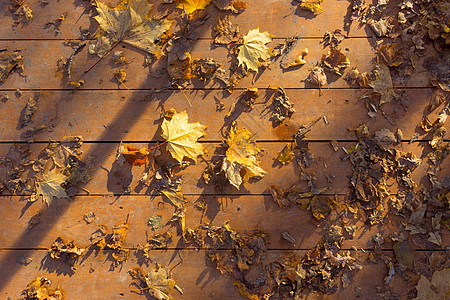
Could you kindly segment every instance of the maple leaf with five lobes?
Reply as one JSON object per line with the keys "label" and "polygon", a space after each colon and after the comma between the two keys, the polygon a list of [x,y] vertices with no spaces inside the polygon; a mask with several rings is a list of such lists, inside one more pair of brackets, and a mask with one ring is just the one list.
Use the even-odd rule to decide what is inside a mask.
{"label": "maple leaf with five lobes", "polygon": [[101,57],[107,53],[115,43],[121,41],[135,47],[157,56],[158,57],[162,55],[162,51],[157,42],[166,31],[170,29],[172,25],[172,21],[166,19],[156,20],[147,17],[153,5],[147,3],[147,0],[124,0],[117,6],[114,9],[101,2],[96,1],[96,9],[99,14],[93,18],[100,24],[96,34],[98,38],[89,48],[90,54],[96,54]]}
{"label": "maple leaf with five lobes", "polygon": [[175,160],[181,163],[184,157],[188,157],[196,162],[197,156],[204,154],[203,146],[196,141],[205,134],[206,126],[202,125],[198,122],[194,123],[188,123],[188,115],[186,111],[179,113],[174,113],[171,120],[169,121],[165,119],[164,120],[161,126],[162,131],[161,135],[167,142],[167,149]]}
{"label": "maple leaf with five lobes", "polygon": [[251,30],[244,37],[243,45],[238,48],[239,52],[238,56],[239,66],[243,65],[249,70],[253,70],[257,72],[260,65],[260,59],[264,61],[270,58],[271,54],[270,49],[265,44],[271,42],[273,36],[267,32],[268,31],[261,33],[258,28]]}
{"label": "maple leaf with five lobes", "polygon": [[250,140],[251,134],[246,128],[244,128],[237,130],[232,128],[226,141],[229,147],[226,152],[226,156],[223,161],[222,169],[230,183],[238,189],[242,183],[242,178],[240,174],[240,170],[244,169],[249,177],[263,177],[266,173],[258,164],[256,156],[258,154],[263,150],[258,144]]}
{"label": "maple leaf with five lobes", "polygon": [[185,9],[188,14],[190,14],[196,11],[197,10],[205,9],[206,6],[209,5],[212,0],[184,0],[183,2],[178,4],[177,8],[184,9]]}
{"label": "maple leaf with five lobes", "polygon": [[59,199],[64,198],[68,198],[68,197],[65,191],[60,185],[66,182],[67,177],[62,174],[57,172],[55,168],[46,174],[43,174],[43,177],[41,181],[37,182],[37,195],[42,195],[45,202],[49,205],[53,199],[55,197]]}

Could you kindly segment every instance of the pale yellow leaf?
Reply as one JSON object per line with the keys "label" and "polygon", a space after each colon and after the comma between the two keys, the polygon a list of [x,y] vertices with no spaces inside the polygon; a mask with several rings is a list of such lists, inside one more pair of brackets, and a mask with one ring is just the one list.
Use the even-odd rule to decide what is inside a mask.
{"label": "pale yellow leaf", "polygon": [[160,38],[172,26],[172,22],[166,19],[156,20],[147,17],[152,7],[146,0],[123,0],[117,7],[111,8],[107,5],[101,2],[96,1],[96,9],[99,14],[93,18],[99,23],[99,28],[96,34],[98,38],[89,48],[90,53],[102,56],[108,52],[114,43],[121,41],[158,56],[162,55],[161,47],[156,43]]}
{"label": "pale yellow leaf", "polygon": [[251,134],[248,130],[244,128],[237,130],[232,128],[226,141],[229,147],[226,152],[226,156],[223,161],[222,168],[227,178],[232,185],[239,189],[239,188],[242,183],[242,178],[240,174],[241,170],[246,170],[248,177],[263,177],[266,173],[259,165],[256,156],[258,154],[263,150],[258,144],[250,140]]}
{"label": "pale yellow leaf", "polygon": [[271,53],[270,48],[267,47],[266,44],[272,41],[272,35],[267,32],[260,33],[259,28],[255,28],[257,29],[250,30],[247,35],[244,36],[244,40],[243,45],[238,48],[239,52],[238,57],[239,65],[243,65],[249,70],[253,70],[257,72],[260,65],[260,59],[264,61],[271,57]]}
{"label": "pale yellow leaf", "polygon": [[68,198],[68,197],[65,191],[61,186],[68,178],[62,174],[57,172],[56,169],[54,169],[43,175],[43,179],[37,183],[37,195],[42,195],[44,200],[48,204],[50,204],[54,197],[59,199],[64,198]]}
{"label": "pale yellow leaf", "polygon": [[196,161],[198,156],[204,153],[203,146],[196,141],[201,137],[204,136],[206,127],[198,122],[194,123],[188,123],[188,115],[186,111],[179,113],[174,113],[170,121],[164,120],[161,126],[162,131],[161,135],[167,142],[167,150],[169,151],[173,158],[180,162],[186,157]]}

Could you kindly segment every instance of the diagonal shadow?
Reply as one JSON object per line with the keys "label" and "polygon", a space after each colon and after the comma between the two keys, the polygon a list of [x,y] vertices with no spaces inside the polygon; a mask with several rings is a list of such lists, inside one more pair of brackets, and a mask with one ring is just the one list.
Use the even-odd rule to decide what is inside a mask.
{"label": "diagonal shadow", "polygon": [[[95,157],[98,166],[105,162],[110,153],[117,147],[117,143],[112,141],[119,141],[124,140],[125,135],[143,115],[146,111],[146,109],[151,102],[149,101],[138,101],[142,96],[138,93],[133,93],[124,108],[120,111],[109,125],[107,130],[100,136],[94,146],[89,152],[85,153],[86,157]],[[0,280],[0,291],[8,284],[20,267],[18,264],[10,264],[16,260],[16,255],[15,251],[10,251],[0,260],[0,267],[2,280]],[[64,205],[58,207],[59,214],[54,218],[49,218],[47,222],[41,222],[39,229],[39,235],[32,239],[38,245],[50,230],[55,226],[59,219],[67,210],[72,202],[77,201],[77,195],[71,201]],[[14,244],[9,248],[13,249],[20,249],[25,241],[30,239],[26,229],[16,240]],[[44,219],[52,209],[52,205],[41,210],[42,214],[40,219]],[[168,90],[168,92],[157,99],[162,102],[177,90]],[[60,103],[69,102],[71,98],[67,99],[67,94],[62,91],[61,96]],[[208,29],[207,26],[200,26],[195,30],[200,34]],[[102,171],[100,168],[91,172],[93,177],[97,172]],[[140,110],[136,110],[136,103],[140,103],[142,106]],[[192,46],[196,43],[193,39]],[[98,112],[92,111],[93,115]],[[64,116],[59,116],[60,120]],[[113,137],[111,133],[115,133]],[[105,66],[105,61],[102,66]]]}

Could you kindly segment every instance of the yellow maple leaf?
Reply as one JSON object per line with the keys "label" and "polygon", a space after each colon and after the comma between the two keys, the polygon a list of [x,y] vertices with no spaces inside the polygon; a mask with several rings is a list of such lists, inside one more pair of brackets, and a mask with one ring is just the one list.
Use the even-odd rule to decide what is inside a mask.
{"label": "yellow maple leaf", "polygon": [[264,45],[272,41],[273,36],[267,32],[260,33],[259,28],[255,29],[251,30],[244,37],[243,45],[238,48],[239,52],[238,56],[239,66],[243,65],[249,70],[253,70],[257,72],[260,65],[260,59],[264,61],[271,57],[271,53],[270,48]]}
{"label": "yellow maple leaf", "polygon": [[189,15],[197,10],[205,9],[205,7],[213,0],[184,0],[183,2],[178,4],[177,8],[183,9],[184,8]]}
{"label": "yellow maple leaf", "polygon": [[229,147],[226,152],[226,156],[223,161],[222,168],[227,178],[232,185],[239,189],[242,182],[242,178],[240,172],[243,168],[248,173],[249,177],[263,177],[266,173],[258,164],[256,157],[263,149],[253,141],[250,140],[251,134],[245,127],[241,129],[231,129],[228,138],[225,140]]}
{"label": "yellow maple leaf", "polygon": [[147,3],[147,0],[124,0],[117,6],[112,8],[101,2],[96,1],[96,9],[99,14],[93,18],[100,24],[96,34],[97,40],[89,46],[89,53],[101,56],[105,55],[112,47],[116,43],[120,41],[158,56],[162,55],[161,47],[156,43],[161,37],[172,25],[172,21],[165,19],[158,20],[147,17],[153,5]]}
{"label": "yellow maple leaf", "polygon": [[182,162],[183,158],[187,157],[196,161],[197,157],[198,156],[204,153],[203,146],[196,141],[201,137],[204,136],[206,127],[198,122],[194,123],[188,123],[188,115],[186,111],[179,113],[174,113],[170,121],[164,119],[164,120],[161,126],[162,131],[161,135],[167,142],[167,149],[170,153],[177,161]]}
{"label": "yellow maple leaf", "polygon": [[314,13],[314,14],[318,14],[324,11],[321,5],[322,0],[302,0],[300,4],[299,3],[299,8],[303,10],[308,10]]}

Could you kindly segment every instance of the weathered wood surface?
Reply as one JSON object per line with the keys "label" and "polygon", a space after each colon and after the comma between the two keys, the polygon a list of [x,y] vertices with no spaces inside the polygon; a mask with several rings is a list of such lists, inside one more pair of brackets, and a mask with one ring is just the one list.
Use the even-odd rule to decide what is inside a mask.
{"label": "weathered wood surface", "polygon": [[[258,0],[247,0],[248,9],[239,15],[230,14],[232,22],[239,25],[241,34],[245,34],[259,25],[263,31],[267,30],[278,38],[284,38],[293,36],[308,37],[322,37],[325,31],[333,31],[344,26],[349,5],[348,1],[327,1],[323,3],[324,12],[315,17],[311,12],[298,10],[295,1],[275,0],[265,0],[263,4]],[[68,0],[54,1],[45,6],[38,1],[27,1],[35,16],[31,22],[17,25],[9,8],[9,0],[0,1],[0,39],[10,40],[15,39],[76,39],[80,37],[80,29],[88,29],[93,33],[97,27],[95,21],[90,18],[91,14],[89,1],[79,0],[72,1]],[[212,27],[219,15],[227,15],[221,12],[212,5],[208,5],[206,11],[210,16],[206,23],[197,30],[202,38],[211,38]],[[173,5],[161,4],[162,0],[151,0],[147,2],[156,5],[152,12],[159,12],[167,10],[173,14],[181,12]],[[370,28],[359,27],[354,23],[349,33],[349,37],[374,36]],[[57,29],[47,23],[55,21],[63,13],[67,13],[66,18]],[[115,0],[102,1],[114,6],[121,1]]]}
{"label": "weathered wood surface", "polygon": [[[114,64],[111,54],[107,56],[91,70],[87,73],[83,72],[96,62],[99,58],[89,54],[86,47],[74,58],[71,72],[73,81],[82,79],[86,82],[81,89],[160,89],[166,87],[170,81],[168,74],[160,68],[167,68],[166,57],[161,58],[157,65],[153,66],[153,73],[160,71],[162,75],[158,78],[152,76],[148,68],[143,67],[145,56],[143,52],[127,45],[118,44],[117,50],[122,50],[129,63],[123,66]],[[14,72],[0,88],[5,89],[53,89],[70,88],[65,69],[59,70],[58,63],[59,58],[66,59],[73,53],[73,48],[65,46],[63,41],[47,40],[30,40],[26,41],[8,41],[8,49],[13,50],[21,47],[24,57],[24,77]],[[320,39],[305,39],[300,41],[290,54],[293,61],[305,47],[310,51],[306,57],[307,63],[299,68],[283,69],[279,63],[280,59],[272,62],[269,69],[263,70],[257,75],[253,72],[240,81],[236,88],[244,88],[251,87],[266,88],[270,86],[282,86],[286,88],[319,88],[307,81],[310,71],[321,59],[322,55],[328,53],[328,49],[324,49]],[[342,52],[349,58],[351,66],[344,71],[349,71],[353,67],[357,67],[360,72],[369,72],[373,69],[374,63],[376,39],[372,38],[345,39],[341,45]],[[222,65],[228,71],[231,59],[230,52],[226,47],[214,47],[209,40],[197,40],[194,45],[191,53],[192,59],[201,58],[212,58]],[[415,63],[416,71],[406,84],[407,87],[430,87],[429,79],[422,65],[424,61],[420,59]],[[325,88],[349,88],[349,84],[344,79],[346,75],[340,76],[327,72],[328,82]],[[215,80],[205,83],[193,77],[188,88],[222,88],[221,84]],[[127,74],[125,86],[119,84],[114,77],[114,72],[122,68]],[[273,47],[277,44],[273,41],[269,46]],[[402,84],[397,86],[404,88]]]}
{"label": "weathered wood surface", "polygon": [[[153,197],[141,195],[116,197],[110,196],[80,196],[70,200],[65,199],[55,200],[49,208],[43,203],[39,202],[29,205],[20,197],[0,197],[0,210],[9,212],[2,219],[8,226],[2,229],[0,240],[0,249],[11,249],[49,247],[59,236],[65,241],[73,241],[82,248],[89,247],[91,234],[97,230],[99,225],[106,225],[111,233],[113,226],[124,223],[129,217],[129,231],[123,247],[134,248],[139,244],[144,245],[148,238],[156,234],[166,232],[171,233],[173,242],[166,247],[171,248],[191,248],[195,246],[183,244],[177,224],[169,222],[175,210],[171,204],[159,196]],[[196,229],[201,222],[220,227],[227,220],[233,229],[240,233],[249,233],[259,230],[268,234],[268,249],[309,249],[315,246],[322,235],[326,222],[314,220],[310,211],[302,210],[294,205],[287,209],[280,209],[270,196],[253,195],[237,197],[187,196],[186,228]],[[372,236],[380,233],[387,241],[382,247],[388,249],[393,246],[388,237],[395,232],[402,232],[406,238],[409,232],[403,230],[401,224],[404,220],[390,213],[385,225],[367,226],[358,215],[347,224],[356,226],[357,230],[354,238],[344,241],[343,249],[354,247],[365,249],[373,249]],[[154,230],[147,224],[148,218],[161,214],[164,227]],[[40,223],[32,228],[28,228],[28,221],[41,210]],[[207,205],[207,209],[203,212],[195,208],[195,201],[203,199]],[[292,244],[282,238],[281,232],[288,232],[297,242]],[[92,211],[95,215],[94,221],[89,224],[83,220],[83,216]],[[448,231],[443,230],[443,246],[448,244],[450,237]],[[426,248],[435,249],[441,248],[430,243]],[[339,196],[336,201],[345,203],[344,196]],[[336,211],[326,219],[336,218]],[[319,196],[320,201],[326,201],[326,196]]]}
{"label": "weathered wood surface", "polygon": [[[324,90],[321,95],[318,90],[295,89],[286,91],[297,112],[280,124],[271,120],[273,110],[272,99],[276,93],[272,90],[262,89],[252,111],[245,111],[243,106],[237,104],[235,113],[228,119],[226,116],[232,104],[236,103],[243,92],[239,90],[224,98],[222,91],[178,91],[154,93],[147,91],[55,91],[24,91],[21,97],[17,99],[15,91],[4,92],[10,100],[0,103],[1,110],[10,112],[2,116],[3,123],[8,125],[0,128],[0,141],[28,141],[24,135],[27,130],[44,124],[53,128],[35,136],[33,141],[58,141],[69,135],[82,136],[84,140],[89,142],[104,141],[141,141],[160,140],[160,129],[162,108],[174,108],[179,112],[184,110],[188,112],[190,122],[200,122],[208,127],[203,141],[219,141],[224,139],[228,127],[235,118],[240,126],[245,127],[254,134],[254,139],[265,141],[272,140],[285,141],[292,140],[292,135],[297,132],[299,126],[324,115],[330,124],[319,121],[308,135],[308,139],[325,141],[334,140],[356,140],[356,135],[349,128],[356,128],[360,123],[364,123],[374,132],[386,127],[395,133],[398,127],[403,133],[404,138],[408,140],[416,133],[420,133],[420,139],[430,140],[430,136],[417,126],[425,115],[433,122],[441,110],[439,108],[430,114],[426,107],[434,92],[429,89],[409,89],[405,91],[410,101],[408,109],[397,107],[397,116],[393,112],[395,104],[385,104],[382,108],[396,124],[391,124],[380,112],[377,118],[369,118],[364,102],[358,98],[370,90]],[[25,105],[30,97],[37,98],[37,110],[28,126],[22,129],[18,129]],[[225,108],[221,111],[216,110],[216,98],[221,100]]]}
{"label": "weathered wood surface", "polygon": [[[132,181],[130,186],[132,193],[143,193],[148,189],[138,182],[142,177],[145,171],[144,166],[136,167],[126,164],[122,168],[115,162],[118,143],[95,143],[83,145],[85,158],[91,156],[94,164],[92,180],[84,187],[93,194],[123,194],[128,181]],[[271,185],[277,185],[284,189],[288,189],[294,184],[305,191],[309,191],[307,182],[300,179],[300,169],[295,162],[282,166],[275,160],[278,154],[287,143],[281,142],[263,142],[259,144],[266,150],[260,160],[260,165],[268,173],[260,180],[248,179],[245,175],[244,182],[239,190],[230,185],[224,188],[224,194],[234,195],[251,194],[269,194],[267,187]],[[349,161],[340,159],[345,154],[342,149],[335,153],[329,142],[315,142],[310,144],[309,148],[315,159],[310,168],[303,169],[306,173],[315,176],[315,183],[318,188],[330,187],[329,194],[346,194],[349,190],[349,176],[351,176],[351,167]],[[176,175],[182,175],[184,180],[182,191],[186,194],[215,194],[216,192],[213,186],[205,184],[202,178],[202,174],[210,158],[207,153],[203,159],[199,159],[197,164],[190,166],[180,171],[176,171]],[[427,175],[428,162],[425,156],[430,150],[430,146],[425,142],[411,144],[404,142],[395,148],[404,152],[411,152],[418,157],[424,160],[413,173],[412,178],[419,186],[427,186],[429,182]],[[219,143],[203,143],[208,154],[214,153]],[[388,181],[387,189],[393,193],[397,193],[397,184],[395,178]],[[4,155],[11,149],[12,144],[2,144],[0,153]],[[339,147],[349,148],[357,142],[338,142]],[[136,148],[147,146],[147,144],[130,143],[129,146]],[[331,175],[332,172],[336,177],[330,184],[325,175]],[[445,166],[441,173],[443,175],[448,174],[449,170]],[[45,144],[31,146],[43,148]],[[153,176],[154,171],[150,170],[149,177]],[[5,172],[5,167],[0,167],[0,171]]]}
{"label": "weathered wood surface", "polygon": [[[0,273],[0,288],[2,297],[8,297],[17,298],[28,283],[36,277],[45,275],[51,279],[55,287],[59,284],[65,291],[67,299],[83,299],[87,295],[92,299],[141,299],[145,297],[132,292],[136,287],[132,283],[128,270],[140,265],[132,253],[129,260],[120,267],[111,272],[107,252],[100,252],[97,256],[93,254],[81,263],[73,275],[69,275],[67,267],[50,260],[44,260],[47,252],[36,250],[32,251],[22,250],[10,251],[0,250],[0,262],[8,258],[5,267],[7,271]],[[177,283],[183,290],[183,296],[174,291],[174,299],[242,299],[233,284],[233,280],[225,275],[220,275],[219,271],[206,262],[204,251],[189,250],[177,251],[152,251],[152,261],[171,267],[175,266],[180,260],[180,255],[184,262],[173,270],[173,276]],[[346,289],[342,289],[342,285],[339,281],[339,289],[335,294],[326,296],[310,295],[311,299],[356,299],[356,286],[361,288],[361,299],[375,299],[377,293],[376,286],[384,286],[383,281],[389,270],[381,259],[376,263],[367,262],[368,253],[354,253],[363,266],[363,270],[357,272],[351,284]],[[402,299],[407,299],[408,288],[403,280],[396,273],[391,290]],[[262,264],[262,266],[292,252],[282,251],[268,251],[267,255]],[[29,257],[34,260],[26,267],[19,264],[15,259],[22,256]],[[303,256],[306,251],[295,251],[296,256]],[[392,251],[383,251],[384,255],[393,256]],[[149,270],[147,266],[143,265],[142,270]],[[418,252],[418,256],[424,255]],[[49,271],[53,274],[48,275]]]}

